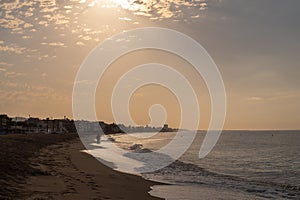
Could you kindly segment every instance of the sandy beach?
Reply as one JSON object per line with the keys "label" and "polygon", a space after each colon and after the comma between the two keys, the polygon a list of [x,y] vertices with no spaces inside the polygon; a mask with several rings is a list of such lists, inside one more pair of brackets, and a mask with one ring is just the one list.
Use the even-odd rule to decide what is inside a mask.
{"label": "sandy beach", "polygon": [[[84,148],[79,139],[74,136],[54,136],[54,138],[49,138],[54,135],[40,136],[35,139],[35,143],[28,144],[21,141],[23,141],[29,138],[34,138],[34,136],[2,136],[1,143],[7,143],[7,138],[14,141],[16,146],[20,145],[19,151],[22,151],[22,143],[23,143],[23,152],[26,152],[26,148],[31,148],[32,151],[28,151],[28,155],[15,158],[23,161],[21,164],[16,164],[15,168],[21,168],[19,172],[12,173],[11,163],[5,168],[4,155],[1,155],[1,169],[6,169],[8,176],[3,175],[1,182],[2,189],[6,189],[0,191],[1,199],[94,199],[159,199],[149,195],[150,187],[158,183],[145,180],[140,177],[132,175],[120,173],[109,168],[99,162],[91,156],[80,151]],[[44,143],[52,139],[54,144],[48,142]],[[33,148],[34,144],[41,148]],[[11,149],[10,155],[15,149]],[[17,155],[19,152],[13,152]],[[40,143],[45,145],[38,145]]]}

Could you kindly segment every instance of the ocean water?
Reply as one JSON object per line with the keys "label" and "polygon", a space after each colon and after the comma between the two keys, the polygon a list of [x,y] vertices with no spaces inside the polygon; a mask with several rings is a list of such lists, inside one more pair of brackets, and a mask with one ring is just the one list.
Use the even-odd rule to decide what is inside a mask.
{"label": "ocean water", "polygon": [[[185,199],[189,200],[204,199],[300,199],[300,131],[223,131],[223,132],[217,144],[209,155],[203,159],[199,159],[198,155],[205,133],[199,132],[190,148],[176,161],[165,168],[152,172],[140,174],[145,178],[169,184],[167,185],[160,185],[152,187],[151,195],[165,198],[170,200]],[[116,135],[112,136],[117,142],[120,147],[134,151],[136,146],[138,151],[147,150],[155,151],[163,146],[172,140],[175,133],[160,133],[154,137],[146,138],[133,137],[126,135]],[[103,158],[100,153],[98,156],[105,160],[109,157]],[[145,133],[135,133],[138,136]],[[159,156],[158,162],[162,159],[164,158]]]}

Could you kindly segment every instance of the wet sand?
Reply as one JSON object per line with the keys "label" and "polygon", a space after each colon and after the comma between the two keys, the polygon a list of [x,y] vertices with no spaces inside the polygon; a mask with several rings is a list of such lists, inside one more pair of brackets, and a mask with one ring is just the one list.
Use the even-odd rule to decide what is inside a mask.
{"label": "wet sand", "polygon": [[[12,174],[1,181],[1,185],[11,190],[0,191],[1,199],[70,199],[74,200],[81,199],[148,199],[150,200],[159,199],[149,195],[150,187],[159,183],[157,183],[145,180],[140,177],[132,175],[120,173],[109,168],[99,162],[91,156],[82,152],[83,146],[78,138],[74,139],[71,136],[67,142],[46,145],[36,153],[23,158],[28,160],[24,166],[20,173]],[[18,140],[22,147],[22,139],[26,136],[16,137],[15,140]],[[38,140],[46,140],[49,138],[43,136]],[[5,142],[5,138],[1,138],[1,143]],[[37,145],[35,140],[31,145]],[[57,139],[57,142],[61,142],[62,139]],[[5,170],[10,171],[10,166]],[[30,145],[23,145],[24,148]],[[23,157],[16,157],[20,160]],[[19,150],[23,149],[20,146]]]}

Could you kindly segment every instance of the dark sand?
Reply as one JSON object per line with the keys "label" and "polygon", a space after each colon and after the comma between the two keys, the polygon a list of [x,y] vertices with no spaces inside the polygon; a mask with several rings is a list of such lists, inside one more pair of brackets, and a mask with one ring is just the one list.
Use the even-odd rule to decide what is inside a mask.
{"label": "dark sand", "polygon": [[0,136],[1,149],[0,158],[0,187],[0,199],[70,199],[74,200],[81,199],[127,199],[133,200],[137,199],[141,200],[160,199],[149,196],[150,187],[158,183],[145,180],[140,177],[132,175],[120,173],[109,168],[99,162],[91,156],[85,153],[79,151],[85,149],[76,135],[7,135],[5,136]]}

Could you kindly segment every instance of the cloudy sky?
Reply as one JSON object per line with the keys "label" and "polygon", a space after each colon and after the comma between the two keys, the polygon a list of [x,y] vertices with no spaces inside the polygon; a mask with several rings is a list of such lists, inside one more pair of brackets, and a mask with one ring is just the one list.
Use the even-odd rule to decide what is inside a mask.
{"label": "cloudy sky", "polygon": [[[129,29],[153,26],[173,29],[181,32],[193,38],[205,48],[217,64],[224,80],[227,96],[227,115],[225,129],[300,129],[300,66],[299,61],[300,51],[299,0],[281,0],[202,0],[186,1],[180,0],[168,1],[86,0],[34,0],[30,1],[14,0],[1,0],[0,9],[0,113],[6,113],[11,116],[30,116],[46,117],[50,116],[61,118],[66,115],[72,119],[72,90],[77,71],[85,58],[96,45],[113,35]],[[116,61],[100,83],[98,89],[97,102],[101,102],[96,105],[99,120],[114,122],[110,109],[109,97],[114,84],[126,69],[147,62],[162,62],[184,70],[195,86],[197,95],[201,104],[201,119],[200,128],[206,128],[209,122],[210,110],[209,96],[203,83],[197,84],[193,77],[189,77],[189,65],[177,60],[165,52],[145,51],[129,55]],[[149,124],[148,108],[151,104],[162,103],[168,112],[167,122],[172,126],[178,126],[180,119],[177,99],[168,90],[154,86],[148,86],[138,90],[132,100],[132,116],[138,124]]]}

